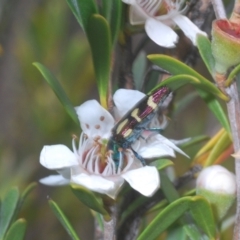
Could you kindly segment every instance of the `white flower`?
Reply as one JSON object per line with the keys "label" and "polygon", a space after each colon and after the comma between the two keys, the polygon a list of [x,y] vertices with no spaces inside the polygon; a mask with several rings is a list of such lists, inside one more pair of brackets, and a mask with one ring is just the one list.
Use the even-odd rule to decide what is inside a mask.
{"label": "white flower", "polygon": [[[44,146],[40,155],[40,163],[45,167],[52,170],[56,170],[60,175],[53,175],[40,180],[41,183],[49,185],[60,185],[67,184],[71,182],[85,187],[93,191],[108,195],[112,198],[116,198],[119,191],[125,180],[136,190],[146,196],[152,196],[160,186],[160,181],[159,174],[156,168],[151,166],[142,166],[141,162],[136,158],[130,149],[126,149],[118,152],[119,161],[115,163],[113,157],[113,153],[107,149],[107,144],[111,134],[111,130],[114,126],[115,121],[110,113],[100,106],[98,102],[94,100],[90,100],[77,107],[76,109],[83,132],[80,137],[79,145],[77,148],[73,138],[73,151],[63,145]],[[143,140],[137,140],[135,149],[146,158],[166,156],[174,156],[174,150],[181,151],[173,143],[158,134],[150,137],[146,147]],[[116,106],[115,113],[120,117],[136,104],[145,94],[132,90],[125,90],[121,89],[116,92],[114,99]],[[148,148],[152,150],[148,153]],[[155,144],[152,147],[151,143]]]}
{"label": "white flower", "polygon": [[185,16],[181,15],[186,9],[186,7],[182,8],[185,0],[129,0],[121,0],[125,3],[131,5],[130,10],[130,23],[133,25],[141,24],[145,23],[145,30],[149,37],[151,39],[157,44],[164,47],[170,48],[174,47],[178,40],[178,35],[170,28],[173,27],[178,26],[193,43],[196,46],[196,40],[197,34],[202,34],[207,36],[205,32],[202,31],[193,23]]}
{"label": "white flower", "polygon": [[197,179],[196,185],[198,190],[199,189],[205,189],[209,191],[217,193],[235,195],[236,193],[236,182],[235,175],[229,171],[225,168],[219,165],[213,165],[202,170]]}
{"label": "white flower", "polygon": [[229,209],[235,201],[237,189],[236,182],[236,178],[234,174],[229,171],[225,168],[219,165],[214,165],[208,167],[201,171],[197,179],[196,184],[196,194],[206,198],[214,209],[214,213],[216,220],[220,221],[228,212]]}

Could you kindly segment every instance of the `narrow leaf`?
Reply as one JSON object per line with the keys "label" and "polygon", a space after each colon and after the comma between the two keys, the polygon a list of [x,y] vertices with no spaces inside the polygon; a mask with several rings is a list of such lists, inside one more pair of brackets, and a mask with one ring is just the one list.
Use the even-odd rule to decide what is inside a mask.
{"label": "narrow leaf", "polygon": [[147,66],[146,55],[143,51],[141,51],[136,58],[133,64],[132,69],[134,81],[135,85],[137,90],[141,91],[143,85],[144,79],[144,74]]}
{"label": "narrow leaf", "polygon": [[52,200],[49,200],[49,204],[55,215],[61,223],[62,225],[65,229],[71,238],[71,239],[76,240],[80,240],[80,239],[77,235],[75,231],[64,214],[57,204]]}
{"label": "narrow leaf", "polygon": [[19,200],[24,201],[27,197],[33,190],[34,189],[37,187],[37,183],[35,182],[33,182],[29,184],[26,188],[21,195],[21,199]]}
{"label": "narrow leaf", "polygon": [[33,63],[33,64],[41,73],[44,78],[50,86],[55,93],[58,98],[69,115],[77,125],[79,125],[79,121],[75,110],[73,106],[62,87],[59,82],[53,74],[43,65],[37,62]]}
{"label": "narrow leaf", "polygon": [[185,232],[183,227],[181,226],[177,227],[176,227],[172,229],[169,231],[168,232],[166,240],[187,240],[187,236]]}
{"label": "narrow leaf", "polygon": [[111,13],[113,2],[113,1],[106,0],[102,0],[102,6],[101,10],[102,8],[101,14],[107,21],[109,24],[111,20]]}
{"label": "narrow leaf", "polygon": [[143,85],[143,89],[145,89],[144,93],[145,92],[148,92],[155,87],[158,83],[159,78],[160,74],[159,72],[155,71],[149,71],[145,77],[144,83]]}
{"label": "narrow leaf", "polygon": [[213,148],[213,147],[217,142],[220,137],[224,134],[225,130],[223,128],[221,129],[206,143],[198,152],[194,158],[196,159],[197,158],[208,151]]}
{"label": "narrow leaf", "polygon": [[107,97],[108,85],[110,74],[110,70],[111,48],[111,41],[109,25],[106,20],[106,19],[101,16],[97,14],[93,14],[89,19],[87,30],[87,34],[91,49],[93,62],[94,66],[95,72],[100,98],[101,105],[107,109]]}
{"label": "narrow leaf", "polygon": [[3,238],[9,226],[13,216],[16,209],[19,197],[19,192],[17,188],[15,187],[8,191],[2,200],[1,204],[0,213],[0,239],[4,239]]}
{"label": "narrow leaf", "polygon": [[174,165],[172,161],[167,159],[158,159],[160,160],[156,160],[154,161],[149,164],[150,166],[154,166],[159,170],[161,170],[169,166],[170,166]]}
{"label": "narrow leaf", "polygon": [[105,209],[103,205],[102,199],[98,197],[91,191],[90,191],[87,189],[78,185],[71,185],[71,188],[73,192],[79,200],[87,206],[95,211],[107,216],[108,214],[108,213]]}
{"label": "narrow leaf", "polygon": [[185,224],[183,228],[185,232],[189,238],[186,239],[201,240],[209,240],[209,238],[205,239],[207,238],[204,238],[203,233],[202,235],[198,229],[195,224]]}
{"label": "narrow leaf", "polygon": [[215,239],[216,229],[216,224],[214,218],[214,217],[211,206],[205,198],[198,196],[194,196],[196,197],[192,197],[190,205],[189,205],[192,216],[197,224],[207,235],[210,239]]}
{"label": "narrow leaf", "polygon": [[36,188],[37,184],[38,183],[34,182],[30,184],[29,184],[25,190],[24,190],[19,199],[16,209],[14,213],[14,215],[12,219],[15,220],[18,215],[19,211],[20,211],[23,204],[25,200],[31,191],[35,188]]}
{"label": "narrow leaf", "polygon": [[104,231],[104,226],[103,219],[101,214],[97,212],[93,212],[96,214],[94,216],[98,224],[98,225],[102,232]]}
{"label": "narrow leaf", "polygon": [[154,220],[150,223],[140,235],[137,240],[154,240],[164,231],[173,223],[187,211],[189,207],[189,203],[191,202],[191,197],[184,197],[182,198],[177,200],[168,205],[162,212],[158,214]]}
{"label": "narrow leaf", "polygon": [[196,87],[203,90],[215,95],[224,100],[227,101],[229,100],[228,96],[224,95],[216,86],[204,77],[188,66],[180,61],[168,56],[160,54],[155,54],[151,55],[148,55],[149,60],[153,62],[155,64],[168,71],[172,74],[175,75],[184,74],[192,76],[196,78],[200,81],[200,84],[196,82]]}
{"label": "narrow leaf", "polygon": [[[122,9],[122,0],[114,0],[113,2],[112,0],[112,5],[111,12],[111,19],[110,23],[111,35],[112,43],[113,45],[116,41],[119,34],[120,29],[121,25]],[[111,1],[107,0],[104,0],[110,2],[111,2]]]}
{"label": "narrow leaf", "polygon": [[161,171],[160,174],[161,184],[161,188],[166,198],[170,203],[178,199],[179,197],[179,195],[177,191],[173,185],[173,184],[169,179],[165,172],[163,171]]}
{"label": "narrow leaf", "polygon": [[[190,75],[198,79],[201,83],[200,85],[199,82],[195,82],[196,83],[197,90],[199,94],[207,104],[210,109],[225,129],[230,133],[230,128],[227,117],[218,101],[212,94],[214,94],[226,101],[228,100],[228,97],[223,94],[219,89],[205,78],[198,73],[194,70],[183,63],[175,59],[168,56],[159,54],[154,54],[156,55],[149,55],[148,58],[157,65],[168,71],[172,74],[174,75],[185,74]],[[192,82],[193,85],[195,83],[193,82]],[[198,87],[197,85],[198,83],[199,85]],[[164,80],[163,83],[165,82]]]}
{"label": "narrow leaf", "polygon": [[148,94],[149,94],[158,88],[163,86],[167,86],[171,88],[172,91],[176,90],[185,85],[191,83],[189,84],[200,83],[200,81],[196,78],[192,76],[183,74],[179,75],[178,75],[170,77],[163,81],[152,89]]}
{"label": "narrow leaf", "polygon": [[199,135],[201,136],[197,136],[190,139],[190,140],[185,143],[178,145],[182,148],[188,148],[193,146],[199,143],[202,143],[204,141],[209,140],[209,137],[205,135]]}
{"label": "narrow leaf", "polygon": [[197,90],[199,94],[206,103],[207,104],[209,108],[215,116],[220,123],[225,129],[229,134],[231,134],[231,130],[227,116],[218,100],[212,95],[198,89],[199,90]]}
{"label": "narrow leaf", "polygon": [[229,134],[225,131],[219,138],[217,142],[213,147],[213,148],[210,153],[204,165],[205,167],[210,166],[214,163],[227,147],[232,144],[232,142],[230,138],[229,139]]}
{"label": "narrow leaf", "polygon": [[[149,198],[142,195],[140,196],[133,201],[131,203],[127,208],[126,210],[125,208],[123,213],[122,211],[120,218],[121,216],[119,223],[119,225],[120,227],[131,214],[135,214],[133,213],[139,210],[138,209],[145,205],[149,200]],[[123,195],[124,197],[124,194]]]}
{"label": "narrow leaf", "polygon": [[238,65],[232,70],[228,76],[228,77],[225,83],[226,86],[230,86],[233,81],[238,74],[239,74],[240,70],[240,64]]}
{"label": "narrow leaf", "polygon": [[201,34],[200,33],[197,37],[197,46],[199,50],[199,52],[204,62],[210,73],[211,74],[213,74],[214,69],[215,65],[215,60],[212,54],[211,45],[211,43],[207,37]]}
{"label": "narrow leaf", "polygon": [[67,0],[67,2],[74,15],[82,28],[86,32],[87,27],[89,19],[91,15],[97,13],[97,8],[96,4],[94,0]]}
{"label": "narrow leaf", "polygon": [[3,239],[6,240],[24,240],[24,236],[26,231],[27,224],[25,219],[18,219],[17,221],[13,223],[7,233],[5,238]]}

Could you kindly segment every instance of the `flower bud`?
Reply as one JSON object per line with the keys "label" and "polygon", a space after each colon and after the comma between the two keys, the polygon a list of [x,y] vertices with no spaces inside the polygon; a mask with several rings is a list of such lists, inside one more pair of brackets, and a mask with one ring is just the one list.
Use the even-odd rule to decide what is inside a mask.
{"label": "flower bud", "polygon": [[212,28],[212,53],[215,59],[215,69],[217,73],[224,74],[227,72],[228,68],[240,63],[240,25],[233,22],[228,21],[227,19],[221,19],[213,21]]}
{"label": "flower bud", "polygon": [[215,165],[206,168],[200,173],[197,179],[196,186],[196,190],[198,195],[204,196],[209,202],[212,206],[216,217],[219,220],[223,218],[233,203],[235,199],[236,195],[236,182],[235,175],[227,170],[227,169],[219,165]]}

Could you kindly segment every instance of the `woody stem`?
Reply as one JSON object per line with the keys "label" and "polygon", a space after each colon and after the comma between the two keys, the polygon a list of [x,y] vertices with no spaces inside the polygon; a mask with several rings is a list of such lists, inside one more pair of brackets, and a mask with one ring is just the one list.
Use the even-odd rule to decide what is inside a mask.
{"label": "woody stem", "polygon": [[[226,88],[226,92],[230,97],[231,98],[227,105],[228,116],[230,123],[234,148],[234,151],[237,152],[240,150],[240,105],[238,91],[236,81],[230,86],[230,87]],[[233,239],[236,240],[240,239],[240,158],[236,156],[235,161],[236,182],[237,186],[237,204],[236,217],[234,231],[234,235]],[[214,8],[215,13],[217,18],[226,18],[226,16],[224,8],[221,0],[212,0],[212,1]],[[239,4],[240,0],[236,0],[234,10],[235,12],[236,8]],[[234,16],[235,13],[233,11],[230,21],[233,19],[237,19]]]}

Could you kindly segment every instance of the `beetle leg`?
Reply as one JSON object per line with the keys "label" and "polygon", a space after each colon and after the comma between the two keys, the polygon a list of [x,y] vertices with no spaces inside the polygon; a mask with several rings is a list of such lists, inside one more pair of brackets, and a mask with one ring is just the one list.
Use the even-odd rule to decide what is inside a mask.
{"label": "beetle leg", "polygon": [[146,166],[146,162],[145,159],[134,150],[133,149],[131,146],[130,148],[133,152],[135,156],[135,157],[139,159],[143,165],[144,166]]}

